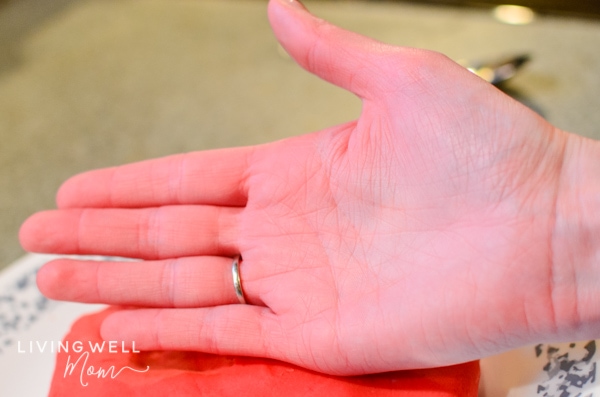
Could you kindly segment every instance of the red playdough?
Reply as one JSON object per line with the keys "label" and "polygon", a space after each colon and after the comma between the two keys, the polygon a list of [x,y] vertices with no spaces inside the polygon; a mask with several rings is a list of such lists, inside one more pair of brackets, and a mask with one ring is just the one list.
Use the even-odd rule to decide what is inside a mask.
{"label": "red playdough", "polygon": [[473,362],[441,368],[392,372],[372,375],[349,377],[339,377],[321,374],[282,362],[266,359],[214,355],[196,352],[162,351],[132,353],[131,347],[115,343],[111,353],[106,342],[102,352],[91,352],[90,345],[103,343],[99,330],[102,321],[111,309],[85,316],[76,321],[62,343],[69,349],[62,349],[57,355],[56,366],[49,395],[58,397],[79,396],[145,396],[209,396],[222,397],[283,396],[287,397],[310,396],[357,396],[464,397],[477,396],[479,377],[479,362]]}

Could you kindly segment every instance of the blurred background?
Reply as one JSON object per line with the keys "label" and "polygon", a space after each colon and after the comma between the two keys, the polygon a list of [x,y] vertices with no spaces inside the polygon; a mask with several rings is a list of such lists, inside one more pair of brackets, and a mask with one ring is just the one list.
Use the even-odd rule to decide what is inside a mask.
{"label": "blurred background", "polygon": [[[272,35],[266,16],[266,0],[0,0],[0,240],[0,269],[24,254],[18,243],[18,226],[33,212],[54,207],[54,196],[63,179],[82,171],[188,151],[261,143],[322,129],[358,117],[361,103],[353,96],[302,71],[281,50]],[[593,138],[600,138],[600,3],[596,0],[524,0],[516,4],[530,8],[500,7],[493,1],[440,0],[419,2],[305,1],[313,13],[341,26],[388,43],[437,50],[458,61],[473,63],[526,53],[531,60],[502,88],[560,128]]]}
{"label": "blurred background", "polygon": [[[584,18],[600,18],[600,2],[596,0],[571,0],[567,1],[561,0],[517,0],[508,4],[527,7],[532,9],[539,14],[583,17]],[[493,7],[507,3],[497,0],[413,0],[416,2],[427,2],[431,4],[447,5],[485,8],[486,7]]]}

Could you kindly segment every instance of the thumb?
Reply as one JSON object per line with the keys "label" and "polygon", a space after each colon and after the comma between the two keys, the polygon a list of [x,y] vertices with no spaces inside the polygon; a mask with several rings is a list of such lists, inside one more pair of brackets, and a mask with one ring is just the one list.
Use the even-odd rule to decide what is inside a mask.
{"label": "thumb", "polygon": [[374,97],[389,84],[386,65],[395,64],[387,59],[392,55],[402,51],[402,49],[393,47],[337,27],[310,14],[298,0],[271,0],[268,9],[269,19],[276,37],[291,57],[305,69],[331,83],[352,92],[363,99]]}

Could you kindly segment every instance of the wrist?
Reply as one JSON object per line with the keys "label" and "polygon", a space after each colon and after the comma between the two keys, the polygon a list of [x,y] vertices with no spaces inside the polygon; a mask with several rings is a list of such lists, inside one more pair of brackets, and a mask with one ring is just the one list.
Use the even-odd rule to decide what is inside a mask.
{"label": "wrist", "polygon": [[600,322],[600,142],[570,134],[565,150],[563,166],[558,184],[555,223],[552,238],[552,293],[558,337],[573,340],[599,337],[598,330]]}

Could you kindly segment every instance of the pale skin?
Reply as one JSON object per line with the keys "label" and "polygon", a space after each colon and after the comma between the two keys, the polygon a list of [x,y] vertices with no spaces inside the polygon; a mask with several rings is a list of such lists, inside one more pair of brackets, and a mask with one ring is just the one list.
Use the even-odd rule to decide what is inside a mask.
{"label": "pale skin", "polygon": [[[140,349],[181,349],[274,358],[326,373],[348,375],[446,365],[476,359],[530,343],[600,337],[598,238],[597,222],[600,172],[598,143],[559,130],[530,110],[443,56],[429,51],[389,46],[333,26],[309,14],[297,2],[271,0],[268,15],[278,40],[303,68],[357,95],[364,105],[359,119],[330,129],[259,146],[190,153],[81,174],[66,181],[57,194],[58,209],[34,214],[21,228],[21,242],[26,249],[38,252],[109,255],[144,259],[137,262],[91,262],[61,259],[45,265],[38,274],[39,290],[54,299],[122,305],[123,309],[105,319],[101,334],[108,340],[134,340]],[[237,304],[231,277],[232,256],[242,253],[241,276],[248,305]]]}

